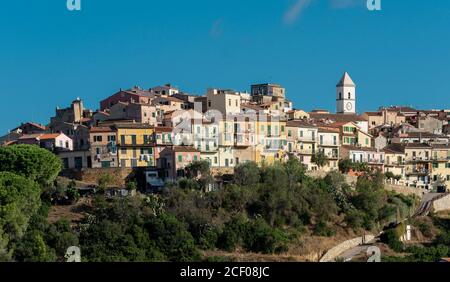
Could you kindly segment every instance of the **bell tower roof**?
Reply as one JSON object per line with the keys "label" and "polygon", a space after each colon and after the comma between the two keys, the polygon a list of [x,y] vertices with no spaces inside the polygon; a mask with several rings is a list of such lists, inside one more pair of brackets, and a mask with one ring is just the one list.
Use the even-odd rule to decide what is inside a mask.
{"label": "bell tower roof", "polygon": [[341,79],[336,86],[337,87],[345,87],[343,86],[350,87],[354,87],[356,86],[348,73],[349,72],[345,72]]}

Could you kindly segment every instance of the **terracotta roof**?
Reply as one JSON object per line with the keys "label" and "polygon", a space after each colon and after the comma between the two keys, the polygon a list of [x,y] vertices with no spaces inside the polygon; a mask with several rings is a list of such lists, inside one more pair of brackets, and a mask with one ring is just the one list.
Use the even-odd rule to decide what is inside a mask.
{"label": "terracotta roof", "polygon": [[116,128],[123,128],[128,129],[126,128],[133,129],[152,129],[153,127],[152,125],[139,123],[115,123],[114,126]]}
{"label": "terracotta roof", "polygon": [[287,121],[286,126],[289,127],[302,127],[313,128],[317,128],[317,125],[300,120],[290,120],[292,121]]}
{"label": "terracotta roof", "polygon": [[108,132],[113,132],[114,130],[110,127],[92,127],[90,130],[91,133],[95,133]]}
{"label": "terracotta roof", "polygon": [[432,144],[433,149],[450,149],[450,144]]}
{"label": "terracotta roof", "polygon": [[350,121],[356,122],[363,121],[367,121],[367,120],[360,116],[355,114],[339,114],[323,113],[309,112],[311,120],[312,119],[319,120],[323,119],[324,120],[328,119],[331,120],[338,122],[352,122]]}
{"label": "terracotta roof", "polygon": [[173,128],[171,127],[155,127],[155,132],[172,132],[173,130]]}
{"label": "terracotta roof", "polygon": [[186,146],[175,146],[171,149],[175,152],[199,152],[197,153],[201,152],[196,149],[192,147]]}
{"label": "terracotta roof", "polygon": [[39,137],[40,137],[44,134],[26,134],[24,135],[20,137],[19,136],[19,140],[34,139],[39,139]]}
{"label": "terracotta roof", "polygon": [[359,151],[376,152],[382,152],[383,150],[378,151],[376,148],[370,147],[361,147],[345,145],[343,146],[342,147],[342,148],[350,150]]}
{"label": "terracotta roof", "polygon": [[380,112],[365,112],[364,114],[368,115],[369,116],[380,116],[383,114]]}
{"label": "terracotta roof", "polygon": [[427,132],[406,132],[408,133],[403,133],[399,136],[397,137],[404,138],[448,138],[447,136],[443,135],[439,135]]}
{"label": "terracotta roof", "polygon": [[51,134],[42,134],[44,135],[40,136],[40,140],[47,140],[54,139],[60,136],[63,133],[53,133]]}
{"label": "terracotta roof", "polygon": [[401,144],[390,144],[382,150],[386,152],[387,153],[404,153],[405,146]]}
{"label": "terracotta roof", "polygon": [[339,129],[331,128],[319,127],[318,132],[321,133],[339,133]]}

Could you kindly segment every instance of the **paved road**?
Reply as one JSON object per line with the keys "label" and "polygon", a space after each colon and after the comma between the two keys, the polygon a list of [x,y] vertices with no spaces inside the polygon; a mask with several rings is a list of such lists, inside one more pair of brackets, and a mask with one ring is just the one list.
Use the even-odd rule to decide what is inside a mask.
{"label": "paved road", "polygon": [[353,257],[357,256],[363,253],[365,254],[367,251],[367,249],[372,245],[361,245],[363,246],[358,246],[349,250],[346,251],[338,256],[340,258],[344,260],[345,261],[351,261]]}

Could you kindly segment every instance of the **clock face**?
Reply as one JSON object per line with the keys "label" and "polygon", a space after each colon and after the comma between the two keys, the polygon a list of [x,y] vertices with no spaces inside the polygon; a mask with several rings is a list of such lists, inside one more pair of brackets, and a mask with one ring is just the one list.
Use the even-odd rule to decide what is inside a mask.
{"label": "clock face", "polygon": [[353,108],[353,106],[351,102],[348,102],[346,105],[346,109],[349,111],[351,111]]}

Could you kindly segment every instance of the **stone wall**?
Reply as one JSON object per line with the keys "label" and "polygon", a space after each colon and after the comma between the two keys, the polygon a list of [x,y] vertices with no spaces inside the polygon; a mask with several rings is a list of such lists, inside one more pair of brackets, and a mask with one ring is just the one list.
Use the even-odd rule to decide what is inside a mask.
{"label": "stone wall", "polygon": [[446,211],[450,210],[450,194],[447,195],[439,199],[433,201],[433,211],[435,212]]}
{"label": "stone wall", "polygon": [[125,186],[126,180],[129,176],[131,176],[133,172],[133,168],[87,168],[85,169],[71,169],[63,170],[60,175],[68,178],[92,184],[97,184],[100,177],[105,174],[108,174],[112,176],[113,181],[111,184],[112,186],[123,187]]}
{"label": "stone wall", "polygon": [[421,198],[423,197],[423,196],[427,191],[424,189],[412,187],[405,186],[401,186],[389,184],[385,184],[385,189],[389,191],[393,191],[399,194],[408,195],[412,195],[412,194],[416,195]]}
{"label": "stone wall", "polygon": [[335,258],[337,258],[339,255],[348,250],[363,244],[371,241],[375,239],[374,235],[368,234],[363,237],[360,237],[352,239],[345,241],[329,250],[320,260],[320,262],[333,262]]}

